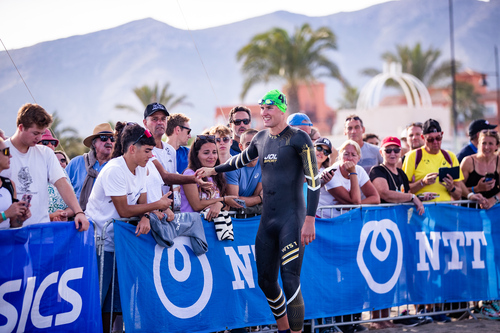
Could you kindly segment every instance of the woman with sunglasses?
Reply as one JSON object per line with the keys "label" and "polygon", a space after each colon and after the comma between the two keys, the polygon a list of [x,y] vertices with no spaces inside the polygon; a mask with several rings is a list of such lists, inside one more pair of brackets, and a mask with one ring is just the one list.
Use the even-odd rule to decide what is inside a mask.
{"label": "woman with sunglasses", "polygon": [[[383,158],[383,163],[377,166],[372,167],[370,174],[370,179],[375,187],[380,196],[382,203],[396,203],[413,202],[417,208],[418,214],[422,215],[425,210],[422,203],[415,194],[410,193],[410,188],[408,179],[403,170],[397,167],[401,154],[401,143],[399,139],[395,137],[385,137],[382,142],[380,152]],[[427,194],[428,198],[432,198],[432,193]]]}
{"label": "woman with sunglasses", "polygon": [[[8,178],[2,177],[0,175],[0,229],[17,228],[22,226],[24,221],[32,215],[28,206],[27,208],[25,202],[16,200],[16,191],[14,183]],[[10,160],[12,157],[10,154],[10,148],[5,145],[4,140],[0,137],[0,172],[10,168]]]}
{"label": "woman with sunglasses", "polygon": [[59,161],[60,164],[63,169],[67,169],[66,168],[70,160],[65,152],[61,150],[56,150],[58,151],[55,151],[56,156]]}
{"label": "woman with sunglasses", "polygon": [[499,177],[500,173],[500,168],[499,157],[497,153],[500,142],[500,137],[497,131],[493,130],[483,130],[479,133],[478,146],[478,153],[465,157],[460,165],[464,178],[462,189],[463,197],[467,197],[468,199],[478,201],[482,208],[489,208],[500,202],[500,181]]}
{"label": "woman with sunglasses", "polygon": [[[378,193],[369,178],[365,170],[357,164],[361,158],[361,150],[357,142],[350,140],[346,140],[342,145],[339,150],[340,161],[331,166],[336,171],[331,181],[325,185],[326,190],[334,197],[332,205],[343,204],[380,204],[380,197]],[[341,211],[335,209],[321,213],[323,218],[332,218],[340,215]]]}
{"label": "woman with sunglasses", "polygon": [[[331,161],[330,156],[332,153],[332,145],[330,140],[326,138],[319,138],[314,142],[316,159],[318,171],[318,174],[322,174],[322,185],[320,191],[320,196],[318,204],[318,207],[333,205],[334,198],[332,196],[326,189],[324,185],[330,181],[334,173],[334,169],[329,169]],[[317,217],[322,217],[322,210],[317,210]]]}
{"label": "woman with sunglasses", "polygon": [[[203,189],[197,184],[185,184],[181,186],[181,212],[199,212],[208,208],[207,220],[211,220],[219,215],[220,211],[226,207],[225,199],[226,185],[224,174],[217,175],[203,180],[214,183],[214,188],[210,189]],[[194,175],[195,171],[203,167],[212,168],[220,164],[218,157],[215,136],[211,135],[198,135],[192,144],[189,153],[189,159],[188,166],[183,174],[186,175]],[[236,196],[228,196],[228,198],[236,198]]]}
{"label": "woman with sunglasses", "polygon": [[230,149],[232,144],[232,140],[230,136],[232,131],[227,127],[222,125],[218,125],[210,128],[209,134],[214,136],[216,144],[220,165],[224,163],[231,157]]}

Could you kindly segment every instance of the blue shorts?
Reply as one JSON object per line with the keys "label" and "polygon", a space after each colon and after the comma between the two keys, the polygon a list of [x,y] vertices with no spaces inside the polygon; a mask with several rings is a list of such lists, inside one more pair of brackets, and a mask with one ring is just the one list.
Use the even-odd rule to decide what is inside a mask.
{"label": "blue shorts", "polygon": [[[113,313],[122,313],[119,289],[117,268],[115,263],[114,290],[110,287],[112,286],[113,272],[113,261],[115,258],[115,252],[104,252],[104,260],[102,289],[101,302],[102,312],[111,312],[111,298],[113,292]],[[99,277],[101,273],[100,257],[98,254],[97,259],[98,261]]]}

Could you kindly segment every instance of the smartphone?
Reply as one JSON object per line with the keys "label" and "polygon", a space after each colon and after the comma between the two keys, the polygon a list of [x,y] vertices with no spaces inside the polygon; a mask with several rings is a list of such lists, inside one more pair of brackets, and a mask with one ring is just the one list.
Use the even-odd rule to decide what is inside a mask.
{"label": "smartphone", "polygon": [[487,173],[485,176],[485,180],[483,181],[488,182],[494,179],[495,175],[492,173]]}
{"label": "smartphone", "polygon": [[246,205],[245,201],[240,199],[234,199],[234,201],[245,208],[247,208]]}
{"label": "smartphone", "polygon": [[[423,200],[425,197],[425,193],[421,194],[418,194],[417,197],[418,199]],[[434,194],[432,198],[428,200],[431,200],[435,198],[437,198],[441,195],[437,194]]]}
{"label": "smartphone", "polygon": [[331,174],[335,174],[333,173],[338,169],[332,169],[328,172]]}
{"label": "smartphone", "polygon": [[443,182],[445,177],[449,174],[454,179],[458,179],[460,176],[460,170],[458,166],[454,167],[448,168],[439,168],[439,178],[440,182]]}
{"label": "smartphone", "polygon": [[32,198],[32,194],[25,193],[22,198],[21,201],[22,201],[26,202],[25,206],[29,206],[30,202]]}

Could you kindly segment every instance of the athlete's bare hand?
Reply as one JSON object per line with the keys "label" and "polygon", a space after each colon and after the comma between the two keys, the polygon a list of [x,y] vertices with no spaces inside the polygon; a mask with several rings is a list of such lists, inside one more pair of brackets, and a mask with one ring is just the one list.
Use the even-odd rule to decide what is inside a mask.
{"label": "athlete's bare hand", "polygon": [[198,169],[195,173],[196,178],[200,178],[208,177],[214,175],[216,175],[215,169],[213,168],[201,167],[203,168]]}
{"label": "athlete's bare hand", "polygon": [[215,185],[211,182],[205,181],[201,178],[195,177],[195,180],[198,185],[203,189],[209,191],[211,191],[215,189]]}
{"label": "athlete's bare hand", "polygon": [[311,216],[306,216],[304,224],[301,231],[301,242],[303,245],[307,245],[311,243],[315,238],[315,217]]}

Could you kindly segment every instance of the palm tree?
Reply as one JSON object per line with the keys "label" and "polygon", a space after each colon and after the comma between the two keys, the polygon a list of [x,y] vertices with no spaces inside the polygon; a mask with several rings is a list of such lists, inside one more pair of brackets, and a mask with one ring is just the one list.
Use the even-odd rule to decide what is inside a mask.
{"label": "palm tree", "polygon": [[474,91],[474,87],[471,83],[457,81],[456,94],[457,102],[456,107],[459,120],[461,118],[467,122],[477,119],[482,119],[484,116],[485,106],[479,102],[480,94]]}
{"label": "palm tree", "polygon": [[61,149],[67,154],[70,159],[74,157],[83,154],[89,149],[82,144],[83,139],[78,136],[78,132],[75,128],[68,126],[62,128],[62,120],[58,115],[56,110],[52,115],[53,117],[53,122],[50,128],[54,137],[60,141],[59,146],[55,149]]}
{"label": "palm tree", "polygon": [[[170,83],[165,83],[161,90],[157,82],[153,87],[146,85],[132,89],[134,93],[138,98],[145,108],[148,104],[156,102],[162,104],[169,110],[173,109],[179,105],[191,105],[190,103],[186,102],[187,96],[183,95],[178,97],[173,94],[168,92],[170,87]],[[143,113],[132,106],[121,104],[117,104],[115,107],[119,109],[123,109],[131,112],[140,114]]]}
{"label": "palm tree", "polygon": [[299,85],[311,83],[318,77],[327,76],[336,78],[342,82],[344,81],[336,64],[330,61],[326,51],[337,50],[336,35],[328,28],[323,26],[314,31],[309,24],[305,24],[295,30],[291,37],[286,30],[279,28],[273,28],[266,32],[254,36],[249,43],[241,48],[237,54],[237,61],[243,60],[242,71],[246,76],[241,95],[242,100],[246,95],[250,88],[257,83],[278,79],[284,81],[288,102],[288,108],[291,114],[299,111],[298,90]]}
{"label": "palm tree", "polygon": [[342,97],[339,101],[339,109],[354,109],[356,108],[356,104],[359,97],[359,91],[357,87],[355,87],[351,86],[347,84],[344,86],[344,90],[341,97]]}
{"label": "palm tree", "polygon": [[[419,42],[412,48],[406,45],[396,45],[396,54],[388,51],[382,54],[381,57],[385,62],[396,62],[402,64],[402,71],[416,77],[428,87],[434,86],[442,81],[446,79],[450,79],[451,67],[451,61],[445,61],[437,65],[437,61],[441,54],[441,50],[430,47],[426,50],[423,50],[421,44]],[[374,76],[380,73],[378,69],[368,68],[361,71],[363,75]],[[461,67],[460,62],[454,62],[457,68]]]}

